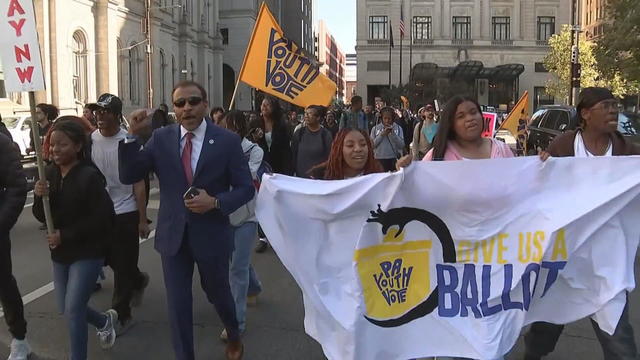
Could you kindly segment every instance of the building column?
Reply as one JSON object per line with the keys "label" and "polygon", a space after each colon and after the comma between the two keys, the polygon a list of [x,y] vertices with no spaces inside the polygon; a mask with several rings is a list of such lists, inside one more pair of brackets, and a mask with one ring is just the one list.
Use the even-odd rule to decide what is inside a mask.
{"label": "building column", "polygon": [[49,55],[48,53],[49,60],[50,82],[50,103],[59,106],[58,66],[57,51],[57,17],[56,4],[57,0],[48,0],[49,12],[49,27],[48,31],[50,44],[49,45]]}
{"label": "building column", "polygon": [[95,16],[94,20],[95,32],[95,42],[96,56],[95,54],[96,92],[97,96],[110,91],[109,82],[109,33],[108,10],[109,0],[97,0],[95,4]]}
{"label": "building column", "polygon": [[482,3],[482,34],[481,34],[483,39],[491,39],[491,12],[490,1],[488,0],[484,0]]}
{"label": "building column", "polygon": [[450,0],[443,0],[443,4],[442,25],[442,34],[445,39],[452,39],[452,26],[451,7]]}
{"label": "building column", "polygon": [[[484,38],[482,29],[486,26],[485,22],[485,18],[482,13],[481,5],[477,2],[473,5],[472,16],[472,38]],[[484,0],[483,3],[488,2],[488,0]],[[475,22],[474,19],[479,19]]]}
{"label": "building column", "polygon": [[515,0],[514,2],[513,15],[513,26],[511,27],[512,31],[511,38],[514,40],[520,40],[521,38],[521,31],[522,27],[521,18],[522,20],[521,11],[521,0]]}

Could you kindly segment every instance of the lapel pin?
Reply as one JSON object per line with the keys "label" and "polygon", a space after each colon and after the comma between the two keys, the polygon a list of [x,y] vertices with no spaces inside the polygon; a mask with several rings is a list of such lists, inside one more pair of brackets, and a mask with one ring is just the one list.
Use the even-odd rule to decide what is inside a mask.
{"label": "lapel pin", "polygon": [[209,144],[214,144],[214,140],[212,139],[210,139],[209,142]]}

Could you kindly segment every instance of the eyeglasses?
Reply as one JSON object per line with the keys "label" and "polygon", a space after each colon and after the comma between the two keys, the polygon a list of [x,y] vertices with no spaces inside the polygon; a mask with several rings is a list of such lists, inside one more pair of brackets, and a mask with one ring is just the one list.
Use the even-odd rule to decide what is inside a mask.
{"label": "eyeglasses", "polygon": [[186,98],[180,98],[174,101],[173,104],[175,107],[180,108],[184,107],[188,102],[190,106],[194,106],[198,105],[203,101],[202,97],[194,96],[192,96],[185,99]]}
{"label": "eyeglasses", "polygon": [[617,101],[602,101],[599,106],[595,106],[590,109],[595,109],[599,110],[600,109],[606,111],[613,110],[617,110],[619,107],[619,102]]}

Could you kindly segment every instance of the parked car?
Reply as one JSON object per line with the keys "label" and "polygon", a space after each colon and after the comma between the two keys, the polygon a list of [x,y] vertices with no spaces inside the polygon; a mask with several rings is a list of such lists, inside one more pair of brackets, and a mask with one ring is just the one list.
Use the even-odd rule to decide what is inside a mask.
{"label": "parked car", "polygon": [[31,116],[23,115],[19,115],[11,117],[3,117],[2,121],[6,126],[10,133],[13,138],[14,142],[18,144],[22,156],[25,157],[29,155],[26,150],[30,147],[30,128]]}
{"label": "parked car", "polygon": [[[527,128],[527,149],[528,155],[534,155],[547,148],[556,136],[568,130],[574,130],[579,126],[575,108],[561,105],[551,105],[543,107],[534,113]],[[618,122],[618,131],[628,138],[632,141],[640,144],[640,116],[630,113],[624,113],[620,112]]]}

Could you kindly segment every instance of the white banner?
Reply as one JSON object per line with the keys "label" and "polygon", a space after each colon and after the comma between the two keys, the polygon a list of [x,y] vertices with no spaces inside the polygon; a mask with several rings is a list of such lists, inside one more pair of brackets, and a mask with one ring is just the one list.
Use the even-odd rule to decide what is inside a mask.
{"label": "white banner", "polygon": [[257,216],[275,251],[303,290],[306,332],[320,342],[327,357],[338,360],[407,359],[428,356],[455,356],[490,360],[508,352],[515,343],[522,327],[537,320],[565,324],[593,315],[603,330],[612,333],[621,315],[626,292],[635,288],[633,266],[640,235],[640,159],[636,157],[550,159],[544,164],[536,157],[524,158],[447,162],[415,163],[403,172],[368,176],[344,181],[314,181],[278,175],[264,179],[258,198]]}
{"label": "white banner", "polygon": [[0,0],[0,46],[0,57],[4,74],[4,84],[6,91],[15,92],[45,90],[43,72],[35,20],[34,9],[32,0]]}

